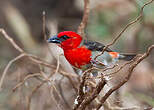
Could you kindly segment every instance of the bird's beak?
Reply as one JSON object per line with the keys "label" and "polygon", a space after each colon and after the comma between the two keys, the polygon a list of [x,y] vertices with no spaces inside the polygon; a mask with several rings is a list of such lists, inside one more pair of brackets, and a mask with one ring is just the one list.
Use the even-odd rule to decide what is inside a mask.
{"label": "bird's beak", "polygon": [[49,43],[56,43],[60,44],[61,42],[60,38],[56,37],[58,36],[54,36],[50,38],[46,41]]}

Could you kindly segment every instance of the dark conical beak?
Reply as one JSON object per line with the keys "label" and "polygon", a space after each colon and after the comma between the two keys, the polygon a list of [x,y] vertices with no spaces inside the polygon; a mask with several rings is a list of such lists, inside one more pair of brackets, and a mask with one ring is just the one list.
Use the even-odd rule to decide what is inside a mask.
{"label": "dark conical beak", "polygon": [[57,36],[54,36],[50,38],[46,41],[49,43],[61,43],[60,37],[59,39]]}

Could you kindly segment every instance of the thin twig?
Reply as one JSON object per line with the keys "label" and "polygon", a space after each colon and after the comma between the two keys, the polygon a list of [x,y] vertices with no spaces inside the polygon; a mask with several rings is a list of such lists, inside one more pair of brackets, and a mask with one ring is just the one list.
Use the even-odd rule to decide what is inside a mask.
{"label": "thin twig", "polygon": [[35,74],[30,74],[26,76],[23,80],[24,81],[22,81],[15,86],[12,90],[14,93],[18,87],[19,88],[22,84],[23,85],[26,80],[33,77],[37,76],[41,76],[41,74],[39,73],[33,73]]}
{"label": "thin twig", "polygon": [[[61,95],[55,86],[55,85],[53,81],[49,80],[50,84],[48,84],[49,89],[50,88],[50,90],[51,90],[51,87],[54,88],[55,92],[58,95],[54,96],[54,94],[53,93],[51,93],[51,91],[50,91],[50,94],[52,94],[52,96],[54,96],[53,98],[55,99],[56,102],[57,102],[57,105],[59,105],[60,108],[63,110],[62,108],[64,108],[62,105],[62,104],[65,104],[65,101],[63,99]],[[58,100],[56,100],[56,97],[57,97],[57,99],[59,99],[59,101]],[[66,106],[65,108],[67,108]],[[51,85],[51,84],[53,84]],[[60,100],[60,99],[62,99]],[[58,96],[58,97],[57,96]]]}
{"label": "thin twig", "polygon": [[90,6],[89,8],[90,3],[89,0],[84,0],[84,11],[82,20],[79,26],[77,31],[78,33],[79,34],[83,37],[85,37],[84,32],[86,26],[88,22],[88,19],[90,11]]}
{"label": "thin twig", "polygon": [[36,94],[36,91],[47,81],[45,81],[41,83],[35,87],[32,91],[32,92],[28,97],[28,99],[27,110],[30,110],[31,101],[32,97],[34,94],[35,92]]}
{"label": "thin twig", "polygon": [[23,49],[19,47],[11,37],[6,33],[4,29],[0,28],[0,33],[2,33],[5,38],[13,45],[13,47],[21,53],[25,52],[24,51]]}
{"label": "thin twig", "polygon": [[60,63],[60,56],[62,55],[58,55],[57,61],[57,65],[56,69],[55,74],[57,74],[59,69]]}
{"label": "thin twig", "polygon": [[10,61],[9,62],[5,68],[1,78],[0,81],[0,92],[2,89],[2,85],[4,81],[4,79],[9,68],[14,62],[20,59],[26,55],[23,53],[21,54]]}
{"label": "thin twig", "polygon": [[134,60],[138,57],[136,57],[131,60],[127,62],[121,66],[120,65],[119,69],[111,73],[105,74],[103,75],[106,76],[110,76],[117,73],[121,70],[126,66],[129,64],[132,64],[130,63],[134,62]]}
{"label": "thin twig", "polygon": [[[61,96],[64,101],[65,105],[70,109],[71,109],[71,107],[66,99],[64,93],[65,95],[65,93],[62,88],[63,86],[63,82],[62,82],[64,78],[64,75],[60,80],[57,85],[58,85],[59,91],[59,92]],[[61,84],[62,84],[62,85],[61,86]]]}
{"label": "thin twig", "polygon": [[53,98],[53,99],[57,106],[58,109],[59,107],[59,110],[63,110],[63,107],[59,104],[54,95],[53,90],[50,86],[48,86],[49,92],[50,93],[50,97]]}
{"label": "thin twig", "polygon": [[[49,82],[47,83],[49,88],[53,87],[56,93],[59,98],[57,99],[61,99],[61,100],[63,103],[64,105],[65,102],[62,97],[60,93],[58,92],[57,88],[56,88],[53,80],[51,80],[51,74],[48,78],[45,73],[41,72],[43,77],[44,78],[46,82]],[[63,108],[62,106],[61,108]],[[54,95],[53,94],[53,96],[54,96]],[[60,101],[59,100],[59,102],[60,102]]]}
{"label": "thin twig", "polygon": [[[60,74],[68,78],[68,79],[76,93],[77,93],[78,89],[76,84],[72,78],[71,74],[66,73],[64,72],[60,72]],[[75,74],[73,74],[74,79],[75,78],[78,78],[79,76]]]}
{"label": "thin twig", "polygon": [[43,11],[42,16],[42,24],[43,22],[42,28],[44,39],[45,42],[47,42],[46,39],[47,41],[46,30],[46,13],[47,12]]}

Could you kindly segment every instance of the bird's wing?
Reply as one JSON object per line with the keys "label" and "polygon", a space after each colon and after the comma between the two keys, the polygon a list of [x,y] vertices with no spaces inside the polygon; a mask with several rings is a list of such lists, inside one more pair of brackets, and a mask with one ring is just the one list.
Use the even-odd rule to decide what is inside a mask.
{"label": "bird's wing", "polygon": [[92,60],[92,64],[99,68],[105,67],[101,65],[103,64],[104,65],[108,65],[112,63],[112,56],[109,54],[112,53],[114,52],[109,48],[106,49],[105,52],[98,57],[97,58],[97,62],[95,59],[98,54],[100,54],[100,52],[102,52],[105,47],[106,46],[98,42],[86,40],[84,40],[82,46],[87,46],[85,47],[92,51],[92,55],[91,56]]}
{"label": "bird's wing", "polygon": [[[84,40],[83,43],[83,45],[87,47],[89,50],[94,51],[103,51],[104,47],[106,46],[98,42],[86,40]],[[108,48],[104,51],[111,52],[113,51],[109,48]]]}
{"label": "bird's wing", "polygon": [[105,47],[106,46],[98,42],[92,41],[84,40],[82,46],[87,46],[85,47],[92,51],[92,53],[91,57],[93,61],[92,64],[93,62],[98,66],[96,67],[101,68],[102,66],[102,64],[107,65],[113,64],[120,60],[130,61],[132,59],[137,55],[135,54],[124,54],[117,52],[113,51],[109,48],[106,49],[105,52],[98,57],[97,56],[97,61],[98,61],[100,62],[95,62],[95,59],[98,54],[100,54],[101,50],[102,52]]}

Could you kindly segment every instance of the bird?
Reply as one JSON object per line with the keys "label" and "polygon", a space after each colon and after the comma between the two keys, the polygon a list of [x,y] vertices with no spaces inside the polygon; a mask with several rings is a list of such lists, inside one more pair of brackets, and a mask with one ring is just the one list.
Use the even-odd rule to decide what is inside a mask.
{"label": "bird", "polygon": [[63,31],[54,36],[50,37],[47,41],[49,43],[55,43],[60,47],[63,49],[65,58],[66,58],[69,63],[74,67],[80,69],[84,69],[84,70],[90,67],[95,66],[99,68],[103,67],[104,66],[109,65],[109,61],[113,62],[119,60],[129,61],[133,59],[136,55],[137,54],[131,54],[121,53],[114,51],[109,48],[106,48],[104,54],[106,55],[104,56],[103,54],[99,56],[97,60],[95,59],[96,55],[104,50],[105,46],[105,45],[99,42],[88,40],[84,40],[80,35],[75,32],[71,31]]}

